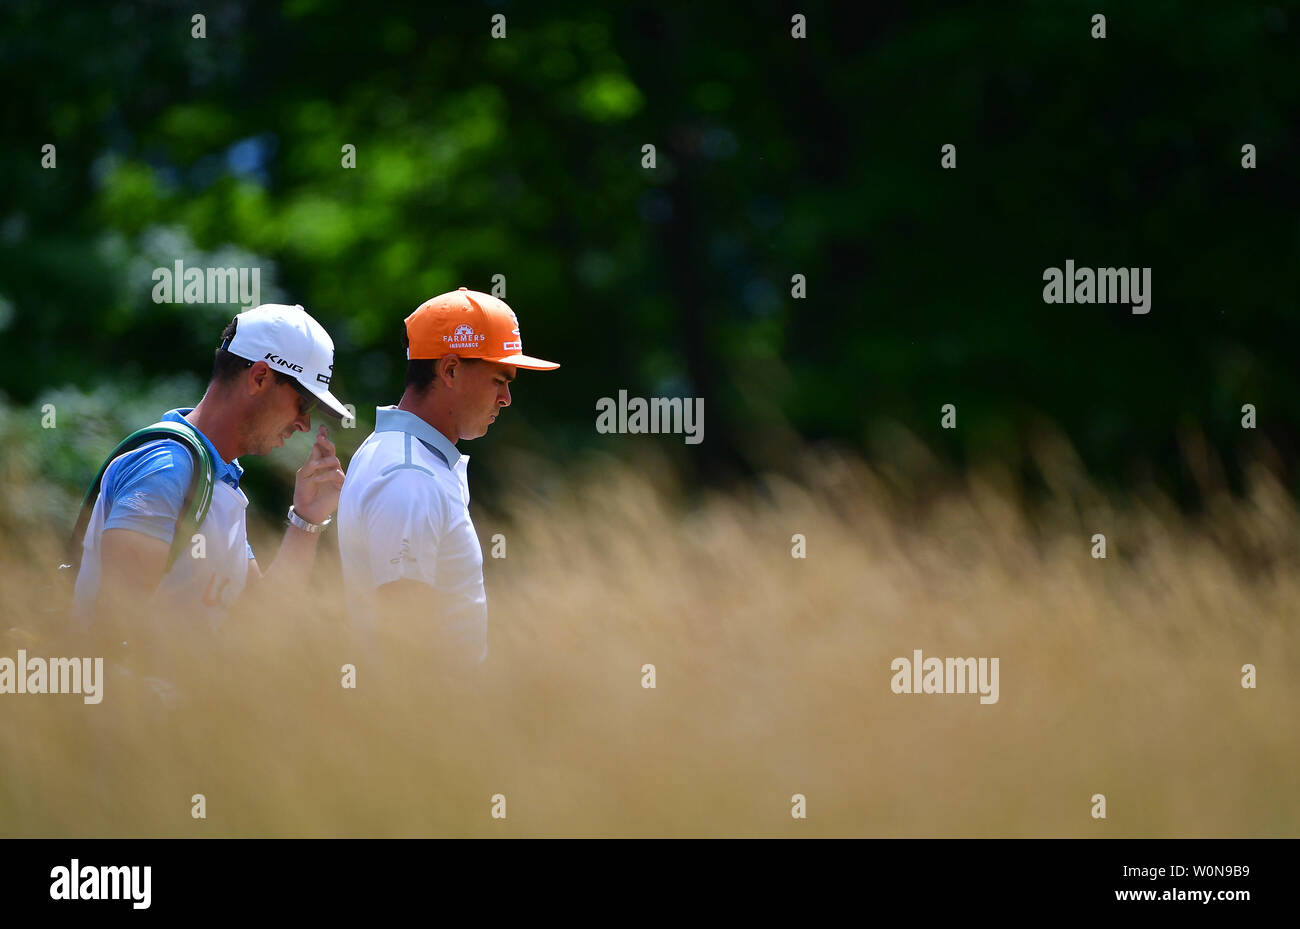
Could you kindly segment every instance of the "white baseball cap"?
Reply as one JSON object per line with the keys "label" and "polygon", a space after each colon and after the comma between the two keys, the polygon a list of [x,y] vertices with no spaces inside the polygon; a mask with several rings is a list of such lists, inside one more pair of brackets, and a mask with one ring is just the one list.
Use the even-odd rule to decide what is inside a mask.
{"label": "white baseball cap", "polygon": [[253,362],[264,361],[271,369],[294,378],[301,387],[318,399],[327,411],[339,417],[349,416],[348,411],[329,391],[332,374],[334,350],[333,342],[323,327],[308,314],[301,305],[262,304],[235,316],[236,328],[235,335],[221,346],[232,354]]}

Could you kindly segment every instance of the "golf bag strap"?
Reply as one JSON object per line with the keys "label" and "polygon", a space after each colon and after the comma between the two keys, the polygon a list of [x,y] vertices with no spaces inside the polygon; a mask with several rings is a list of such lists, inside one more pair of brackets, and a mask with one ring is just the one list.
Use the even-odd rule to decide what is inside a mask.
{"label": "golf bag strap", "polygon": [[211,455],[202,439],[189,424],[164,421],[137,431],[126,437],[107,457],[84,496],[79,514],[65,551],[65,567],[70,568],[74,576],[79,571],[85,534],[107,469],[116,458],[152,441],[167,439],[178,441],[190,452],[194,465],[167,560],[167,571],[171,568],[180,553],[205,519],[211,504],[215,470]]}

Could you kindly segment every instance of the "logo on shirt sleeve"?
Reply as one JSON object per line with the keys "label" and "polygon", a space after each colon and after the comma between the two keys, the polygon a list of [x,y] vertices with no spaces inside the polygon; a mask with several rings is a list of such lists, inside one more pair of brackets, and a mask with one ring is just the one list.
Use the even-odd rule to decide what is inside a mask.
{"label": "logo on shirt sleeve", "polygon": [[411,553],[409,539],[403,538],[401,541],[399,553],[396,557],[389,560],[389,564],[415,563],[416,560]]}

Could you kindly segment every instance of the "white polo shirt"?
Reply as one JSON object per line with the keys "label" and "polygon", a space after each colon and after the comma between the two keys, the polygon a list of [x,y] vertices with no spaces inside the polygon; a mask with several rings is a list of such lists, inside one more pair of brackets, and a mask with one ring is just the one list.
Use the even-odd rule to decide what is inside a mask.
{"label": "white polo shirt", "polygon": [[364,637],[371,641],[376,622],[376,588],[399,579],[411,579],[432,587],[428,612],[411,620],[434,623],[447,650],[470,662],[483,662],[487,653],[487,613],[480,544],[468,510],[469,496],[467,473],[468,456],[460,455],[451,441],[418,416],[391,406],[376,408],[376,429],[361,445],[349,463],[339,505],[338,530],[346,597],[350,614]]}

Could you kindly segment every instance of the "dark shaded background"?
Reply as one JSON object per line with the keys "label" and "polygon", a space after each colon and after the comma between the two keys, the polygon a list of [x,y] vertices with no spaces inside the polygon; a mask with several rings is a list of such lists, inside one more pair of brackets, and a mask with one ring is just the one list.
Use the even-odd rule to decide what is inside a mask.
{"label": "dark shaded background", "polygon": [[[1293,259],[1300,241],[1300,10],[1295,3],[1217,5],[1040,2],[1003,5],[620,4],[614,9],[565,4],[421,4],[227,1],[204,3],[7,3],[0,15],[0,53],[6,85],[0,165],[0,427],[10,467],[65,487],[82,486],[121,432],[198,398],[220,330],[238,308],[153,304],[153,267],[255,265],[262,268],[262,301],[302,302],[336,339],[336,393],[359,408],[352,446],[369,431],[375,404],[397,402],[402,380],[399,321],[427,297],[463,285],[486,291],[504,273],[528,352],[564,363],[556,375],[521,374],[513,407],[489,436],[468,450],[526,447],[549,462],[650,441],[695,480],[714,481],[786,465],[802,443],[830,440],[885,456],[894,423],[960,465],[986,457],[1017,463],[1040,422],[1056,422],[1094,473],[1111,482],[1152,479],[1194,504],[1183,446],[1203,433],[1234,481],[1242,452],[1289,463],[1297,448],[1297,286]],[[705,397],[705,443],[601,436],[594,431],[595,401],[618,392]],[[1042,303],[1042,270],[1070,258],[1081,266],[1152,266],[1152,309]],[[249,459],[251,494],[275,484],[267,510],[282,511],[282,476]],[[57,397],[61,428],[39,430],[39,405]],[[959,430],[939,430],[941,404],[957,404]],[[1242,403],[1258,407],[1257,434],[1240,429]],[[958,170],[939,169],[942,144],[957,145]],[[808,39],[791,39],[791,13],[807,15]],[[1090,15],[1107,14],[1107,39],[1090,38]],[[58,169],[40,168],[42,144],[57,145]],[[1241,169],[1242,144],[1258,146],[1258,169]],[[190,38],[192,13],[207,15],[207,39]],[[658,146],[658,168],[641,169],[641,145]],[[791,299],[793,273],[807,275],[807,299]],[[495,12],[507,15],[507,39],[489,37]],[[356,145],[357,169],[340,168],[342,144]],[[476,494],[492,495],[492,469],[477,472]]]}

